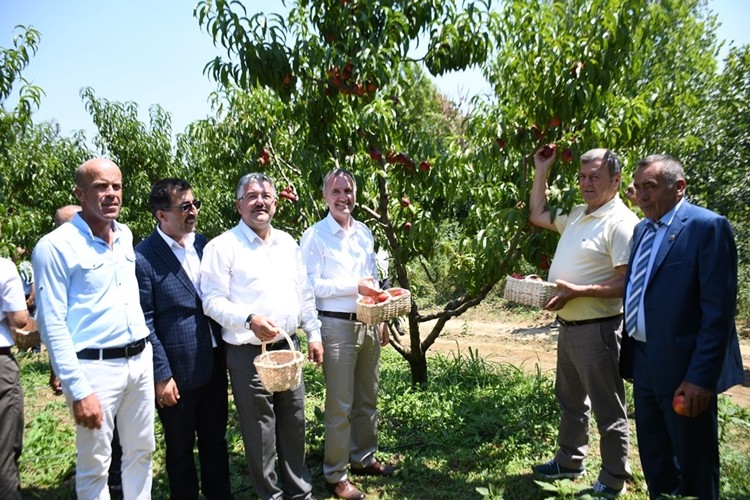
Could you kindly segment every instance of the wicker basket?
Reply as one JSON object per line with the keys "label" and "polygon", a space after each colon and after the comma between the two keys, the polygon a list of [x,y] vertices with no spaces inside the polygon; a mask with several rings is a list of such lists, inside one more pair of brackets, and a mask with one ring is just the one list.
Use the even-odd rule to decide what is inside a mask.
{"label": "wicker basket", "polygon": [[[391,288],[384,291],[391,296],[386,301],[375,304],[365,304],[361,302],[362,298],[358,299],[356,312],[358,320],[366,324],[375,324],[401,316],[408,314],[411,308],[411,294],[408,290],[401,288]],[[399,290],[400,295],[394,297],[391,293],[395,290]]]}
{"label": "wicker basket", "polygon": [[532,274],[521,279],[510,276],[506,277],[506,283],[504,291],[504,298],[514,302],[539,308],[543,308],[557,292],[557,285],[543,280],[539,276]]}
{"label": "wicker basket", "polygon": [[256,357],[253,362],[262,384],[265,390],[269,392],[280,392],[293,389],[299,386],[302,382],[302,370],[304,359],[303,353],[294,349],[294,345],[288,334],[282,330],[281,332],[290,346],[290,350],[282,350],[266,351],[266,342],[262,342],[262,353]]}
{"label": "wicker basket", "polygon": [[23,329],[13,329],[13,333],[12,333],[15,344],[19,351],[25,351],[39,344],[40,344],[40,336],[36,322],[33,318],[29,318],[26,327]]}

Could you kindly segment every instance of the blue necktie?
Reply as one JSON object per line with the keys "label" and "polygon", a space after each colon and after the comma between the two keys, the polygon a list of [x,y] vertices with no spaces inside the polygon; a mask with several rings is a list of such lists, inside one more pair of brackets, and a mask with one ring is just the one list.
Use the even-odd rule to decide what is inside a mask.
{"label": "blue necktie", "polygon": [[646,276],[654,239],[656,232],[656,226],[653,222],[646,223],[646,231],[641,241],[640,254],[633,270],[631,274],[630,279],[633,284],[625,307],[625,326],[628,334],[632,337],[636,330],[637,326],[638,309],[645,286],[646,282]]}

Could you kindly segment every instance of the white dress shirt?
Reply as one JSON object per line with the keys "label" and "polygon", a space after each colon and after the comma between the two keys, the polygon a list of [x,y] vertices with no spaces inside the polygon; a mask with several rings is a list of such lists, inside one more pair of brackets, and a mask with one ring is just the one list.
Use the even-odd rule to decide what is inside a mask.
{"label": "white dress shirt", "polygon": [[319,310],[326,311],[350,313],[356,312],[356,302],[358,295],[358,281],[362,278],[369,277],[378,280],[378,270],[372,233],[365,225],[351,218],[349,229],[345,231],[329,212],[328,216],[307,229],[303,235],[300,244],[309,279],[313,287]]}
{"label": "white dress shirt", "polygon": [[0,347],[6,347],[13,346],[14,342],[9,322],[6,313],[23,311],[27,308],[21,279],[15,265],[11,260],[4,258],[0,258]]}
{"label": "white dress shirt", "polygon": [[[253,332],[245,328],[246,319],[251,314],[266,316],[291,336],[299,326],[305,331],[309,342],[321,342],[320,327],[312,289],[309,283],[299,247],[290,235],[272,227],[267,243],[242,221],[238,225],[213,239],[205,246],[201,266],[201,293],[205,313],[222,325],[222,338],[232,345],[250,344],[261,345],[260,341]],[[272,342],[281,340],[284,336],[278,335]]]}
{"label": "white dress shirt", "polygon": [[191,233],[185,236],[185,246],[183,247],[172,238],[162,231],[158,224],[156,228],[158,233],[170,248],[195,286],[196,291],[200,292],[200,258],[194,246],[195,234]]}

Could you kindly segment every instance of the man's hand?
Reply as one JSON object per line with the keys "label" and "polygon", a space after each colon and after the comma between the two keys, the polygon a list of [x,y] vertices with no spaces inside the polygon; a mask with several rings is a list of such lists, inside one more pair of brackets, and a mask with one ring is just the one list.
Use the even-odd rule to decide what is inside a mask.
{"label": "man's hand", "polygon": [[358,282],[358,293],[363,296],[371,296],[375,297],[379,295],[382,291],[379,287],[375,279],[371,277],[361,278]]}
{"label": "man's hand", "polygon": [[702,387],[683,381],[676,390],[673,397],[683,393],[685,400],[685,415],[688,417],[696,417],[708,408],[712,396],[712,392]]}
{"label": "man's hand", "polygon": [[312,342],[308,344],[308,357],[310,361],[315,363],[317,367],[324,363],[323,362],[324,348],[322,342]]}
{"label": "man's hand", "polygon": [[546,175],[555,160],[557,147],[556,144],[547,144],[536,150],[534,154],[534,161],[535,169]]}
{"label": "man's hand", "polygon": [[388,345],[389,341],[389,331],[387,323],[384,322],[377,325],[378,335],[379,333],[380,346],[384,346]]}
{"label": "man's hand", "polygon": [[62,394],[61,381],[51,369],[50,377],[48,382],[50,387],[56,395]]}
{"label": "man's hand", "polygon": [[264,342],[267,342],[274,339],[281,331],[271,319],[256,314],[252,319],[251,330],[257,338]]}
{"label": "man's hand", "polygon": [[572,299],[578,296],[578,292],[581,290],[581,286],[562,280],[557,279],[555,282],[558,288],[556,295],[552,297],[545,307],[546,310],[557,311],[561,309]]}
{"label": "man's hand", "polygon": [[103,412],[99,401],[96,395],[93,393],[83,399],[74,401],[72,406],[74,419],[77,425],[81,425],[88,429],[100,429],[103,421]]}
{"label": "man's hand", "polygon": [[172,377],[168,379],[155,384],[155,394],[157,402],[160,408],[174,406],[180,398],[179,391],[176,383]]}

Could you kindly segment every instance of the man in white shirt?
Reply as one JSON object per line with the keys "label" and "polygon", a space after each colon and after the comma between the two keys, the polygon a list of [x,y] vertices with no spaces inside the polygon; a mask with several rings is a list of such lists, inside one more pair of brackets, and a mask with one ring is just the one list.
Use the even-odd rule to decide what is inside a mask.
{"label": "man in white shirt", "polygon": [[347,170],[335,169],[327,174],[323,183],[323,195],[329,210],[328,216],[311,227],[302,235],[301,244],[303,257],[316,298],[322,325],[322,336],[325,348],[324,369],[326,384],[325,423],[325,450],[323,470],[329,491],[336,497],[348,500],[360,499],[365,497],[348,479],[347,470],[351,462],[351,474],[389,476],[394,468],[379,463],[375,455],[377,448],[377,401],[380,349],[389,342],[386,324],[368,325],[356,321],[356,302],[359,295],[377,296],[381,291],[378,285],[378,271],[372,233],[366,226],[351,216],[356,200],[356,180]]}
{"label": "man in white shirt", "polygon": [[18,460],[21,453],[24,424],[23,394],[20,382],[19,368],[11,352],[11,347],[14,343],[12,335],[12,328],[21,329],[25,327],[29,317],[21,279],[15,265],[8,259],[0,258],[0,396],[0,458],[0,499],[20,499],[20,476],[18,466]]}
{"label": "man in white shirt", "polygon": [[[222,326],[222,338],[226,342],[227,361],[234,398],[239,414],[243,440],[251,478],[256,494],[263,499],[311,499],[312,487],[305,457],[304,383],[292,390],[270,393],[263,388],[253,362],[261,352],[261,342],[267,342],[267,350],[290,348],[280,331],[286,331],[292,338],[296,350],[300,347],[295,332],[299,326],[307,333],[309,359],[318,364],[323,362],[323,349],[314,296],[309,283],[299,247],[290,235],[271,226],[276,207],[276,193],[272,180],[263,174],[253,173],[241,177],[236,190],[236,207],[241,217],[238,225],[215,238],[206,245],[201,265],[201,288],[204,311]],[[279,482],[275,466],[277,455],[279,464]]]}

